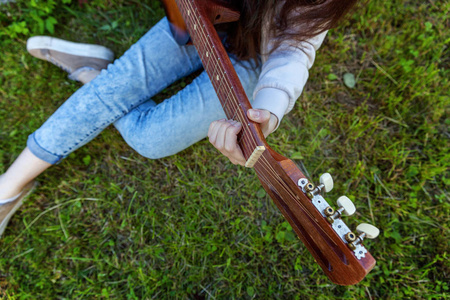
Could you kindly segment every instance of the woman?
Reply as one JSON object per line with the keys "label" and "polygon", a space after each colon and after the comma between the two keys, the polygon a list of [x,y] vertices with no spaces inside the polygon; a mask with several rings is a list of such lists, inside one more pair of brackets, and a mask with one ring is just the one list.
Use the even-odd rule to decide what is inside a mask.
{"label": "woman", "polygon": [[[205,71],[177,94],[159,104],[152,101],[152,97],[177,80],[201,68],[201,63],[194,46],[179,46],[171,36],[168,21],[164,18],[122,56],[98,75],[89,77],[89,82],[68,99],[38,130],[29,136],[27,146],[6,172],[0,176],[0,236],[10,218],[34,186],[33,179],[48,168],[91,140],[112,122],[128,144],[144,156],[155,159],[177,153],[208,135],[211,143],[233,163],[243,165],[245,160],[235,138],[242,127],[238,122],[224,119],[224,113]],[[239,22],[231,24],[226,28],[227,36],[225,44],[238,75],[254,109],[248,111],[249,118],[261,124],[265,136],[277,129],[284,115],[292,109],[306,82],[309,69],[314,62],[315,52],[320,46],[328,29],[333,28],[357,0],[296,0],[276,1],[234,0],[236,6],[240,8],[241,16]]]}

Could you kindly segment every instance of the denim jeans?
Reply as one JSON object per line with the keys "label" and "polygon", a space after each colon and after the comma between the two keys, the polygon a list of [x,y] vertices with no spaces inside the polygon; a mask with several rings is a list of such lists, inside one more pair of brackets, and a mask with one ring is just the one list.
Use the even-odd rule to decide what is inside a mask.
{"label": "denim jeans", "polygon": [[[141,155],[154,159],[174,154],[206,137],[210,122],[226,117],[205,70],[180,92],[157,105],[151,98],[176,81],[201,68],[201,62],[194,46],[179,46],[172,37],[167,20],[165,17],[118,59],[92,81],[82,87],[67,100],[39,129],[29,136],[27,145],[34,155],[51,164],[57,163],[72,152],[90,141],[112,122],[127,143]],[[235,69],[250,100],[260,72],[251,61],[240,61],[230,56]]]}

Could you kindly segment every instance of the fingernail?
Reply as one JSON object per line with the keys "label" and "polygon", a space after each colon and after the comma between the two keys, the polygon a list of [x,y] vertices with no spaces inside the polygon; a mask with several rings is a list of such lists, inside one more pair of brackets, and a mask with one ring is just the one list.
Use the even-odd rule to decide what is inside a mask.
{"label": "fingernail", "polygon": [[251,109],[250,111],[249,109],[250,115],[250,116],[254,118],[258,118],[260,116],[260,112],[256,110]]}
{"label": "fingernail", "polygon": [[238,127],[242,126],[240,125],[242,124],[236,121],[235,122],[233,125],[233,126]]}

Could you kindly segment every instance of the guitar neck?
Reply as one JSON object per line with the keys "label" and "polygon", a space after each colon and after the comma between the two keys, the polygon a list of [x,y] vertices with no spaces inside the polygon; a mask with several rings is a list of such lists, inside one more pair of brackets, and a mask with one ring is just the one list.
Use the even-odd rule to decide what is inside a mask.
{"label": "guitar neck", "polygon": [[176,3],[183,18],[187,29],[215,89],[227,117],[241,122],[243,128],[238,137],[239,144],[247,160],[257,146],[263,146],[267,148],[253,166],[262,185],[328,277],[335,283],[343,285],[355,284],[364,278],[369,271],[374,267],[375,261],[362,244],[358,244],[357,249],[351,250],[344,236],[351,231],[339,217],[332,225],[327,221],[323,211],[328,205],[324,198],[319,194],[309,197],[306,192],[306,185],[308,181],[294,163],[272,150],[267,144],[258,124],[249,120],[246,115],[247,110],[251,107],[243,88],[228,56],[224,49],[213,25],[217,20],[234,18],[233,12],[225,9],[211,0],[165,0],[167,8],[172,1]]}
{"label": "guitar neck", "polygon": [[[210,1],[200,0],[175,0],[183,17],[191,38],[197,50],[205,70],[209,76],[213,86],[225,112],[228,119],[232,119],[238,121],[244,126],[238,138],[245,157],[249,159],[256,146],[266,145],[264,137],[259,127],[259,125],[248,119],[246,112],[251,106],[240,81],[216,31],[210,16],[215,15],[214,8],[220,9],[211,4]],[[233,13],[221,10],[221,14],[226,13],[231,14]],[[219,14],[221,18],[227,17]],[[205,2],[210,2],[206,6]]]}

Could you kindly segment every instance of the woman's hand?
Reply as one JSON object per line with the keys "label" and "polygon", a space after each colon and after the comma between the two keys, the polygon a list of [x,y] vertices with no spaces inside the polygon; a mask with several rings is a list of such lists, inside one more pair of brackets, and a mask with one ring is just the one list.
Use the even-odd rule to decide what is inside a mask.
{"label": "woman's hand", "polygon": [[[232,163],[244,166],[246,161],[240,148],[237,142],[237,134],[241,131],[242,126],[238,121],[222,119],[211,123],[208,133],[209,140],[213,146],[219,150],[224,155],[229,158]],[[249,119],[257,123],[261,124],[261,128],[264,135],[266,138],[276,127],[278,122],[278,118],[267,110],[257,109],[251,109],[246,112]]]}

